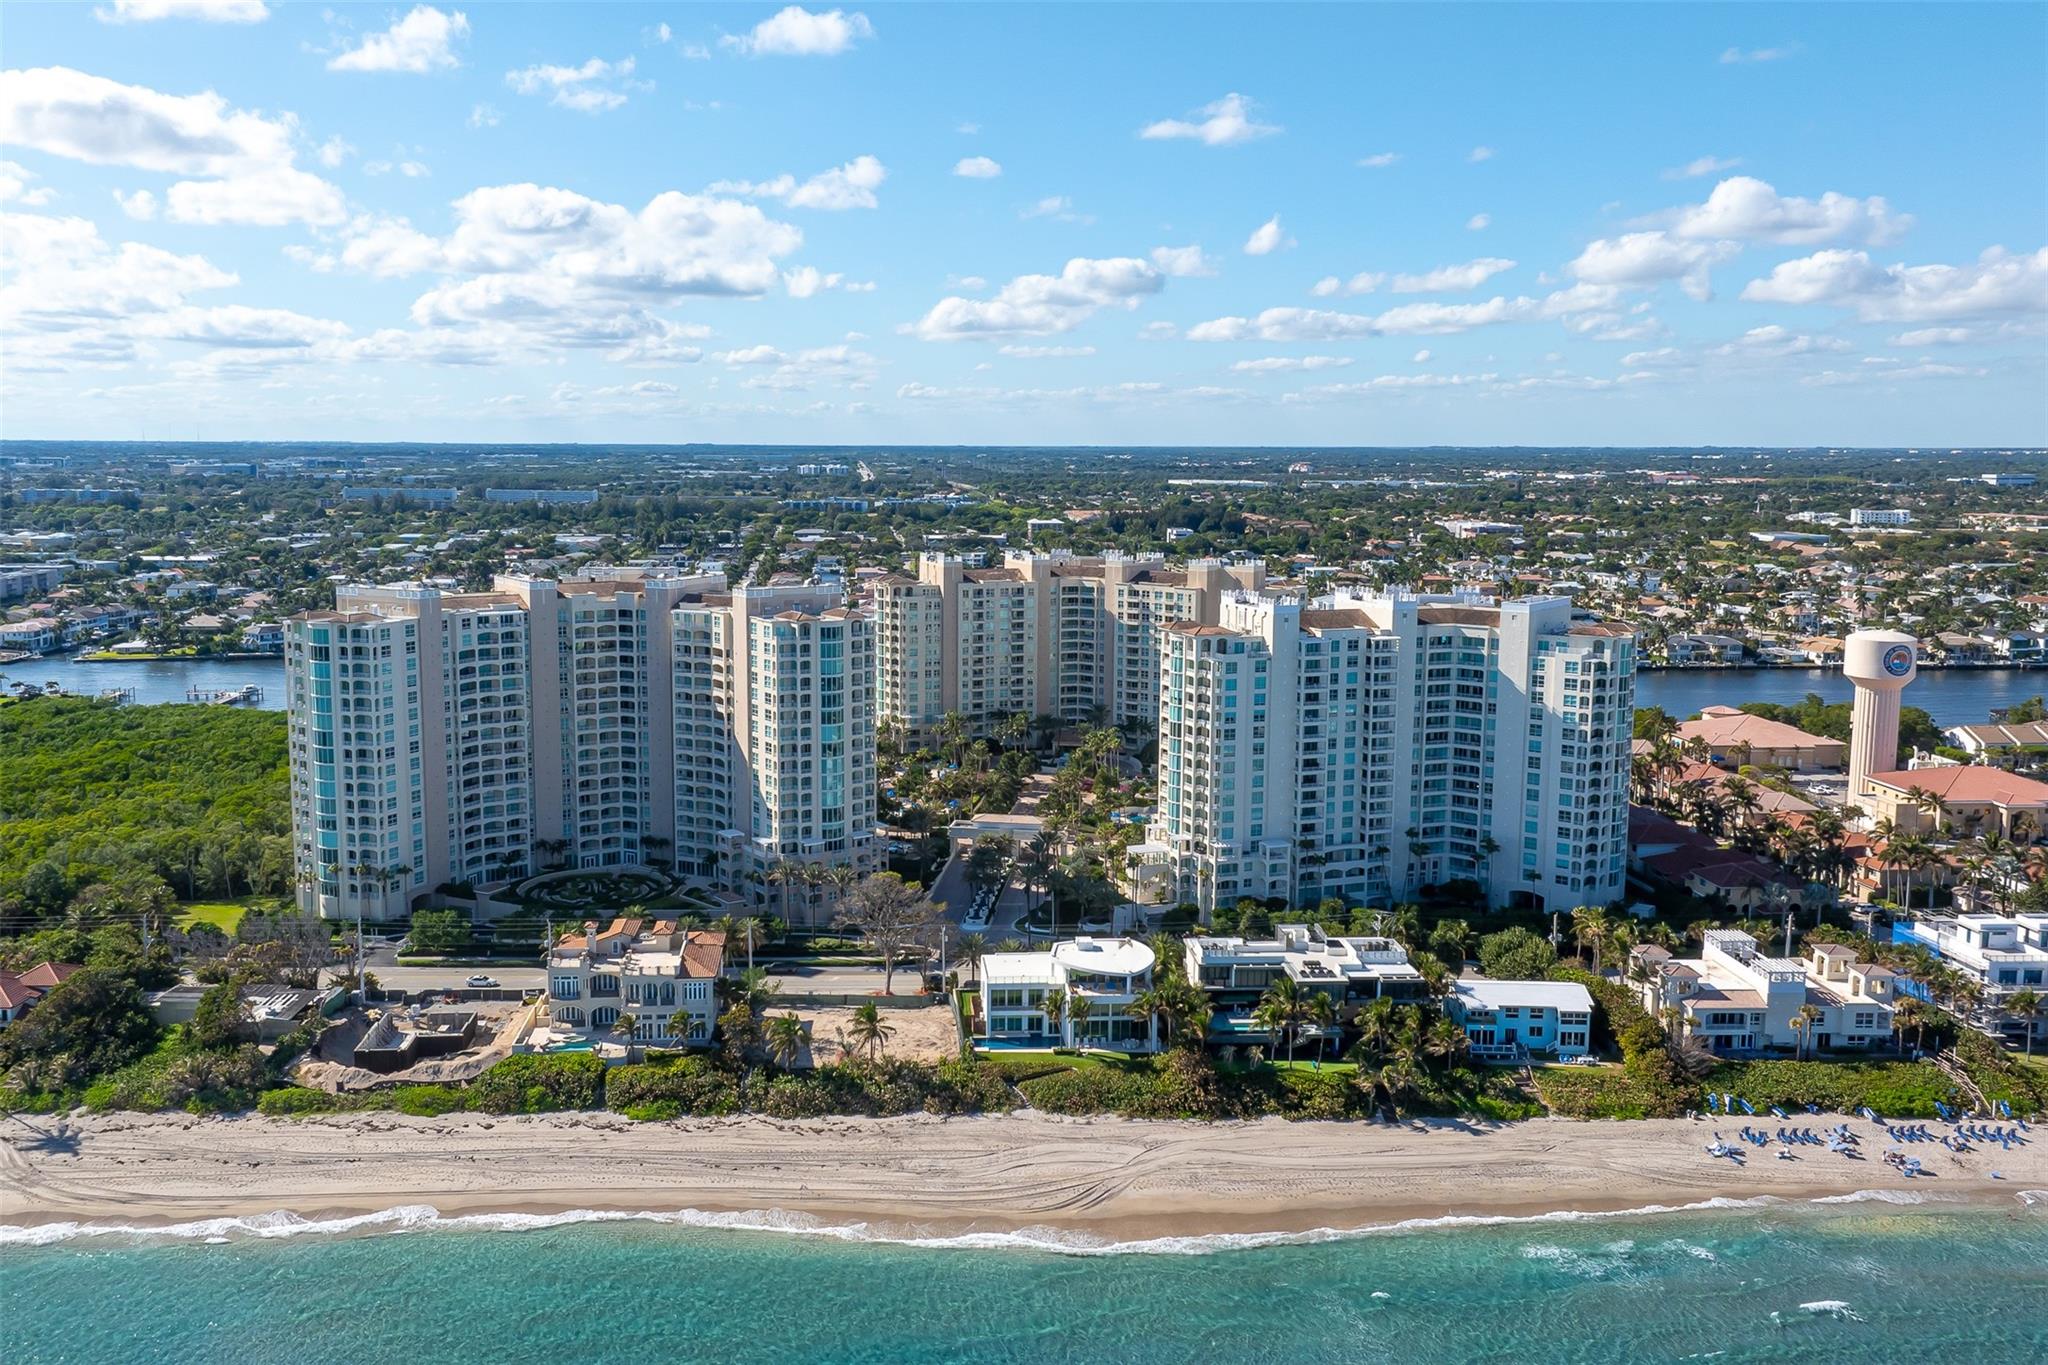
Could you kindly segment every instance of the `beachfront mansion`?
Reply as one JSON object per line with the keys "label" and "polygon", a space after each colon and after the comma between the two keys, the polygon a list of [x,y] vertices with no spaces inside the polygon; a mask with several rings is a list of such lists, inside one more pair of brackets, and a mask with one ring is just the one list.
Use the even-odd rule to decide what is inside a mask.
{"label": "beachfront mansion", "polygon": [[774,863],[878,866],[876,724],[884,716],[924,733],[946,712],[1149,721],[1159,740],[1158,808],[1127,866],[1128,890],[1144,903],[1230,904],[1241,897],[1389,904],[1433,883],[1473,880],[1496,902],[1559,908],[1616,901],[1623,888],[1636,641],[1627,629],[1575,620],[1570,599],[1345,594],[1313,601],[1261,591],[1261,567],[1199,562],[1171,571],[1158,559],[1013,555],[997,572],[925,555],[918,580],[883,577],[855,607],[838,584],[727,585],[723,576],[615,568],[558,580],[505,573],[484,593],[412,584],[339,586],[335,608],[294,617],[285,630],[293,819],[301,906],[329,918],[399,919],[442,883],[497,886],[551,865],[593,870],[661,861],[692,880],[762,899]]}

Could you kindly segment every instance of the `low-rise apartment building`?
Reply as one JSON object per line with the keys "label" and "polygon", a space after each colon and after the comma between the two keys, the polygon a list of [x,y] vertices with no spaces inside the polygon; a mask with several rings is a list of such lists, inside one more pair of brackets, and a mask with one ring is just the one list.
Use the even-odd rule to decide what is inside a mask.
{"label": "low-rise apartment building", "polygon": [[1698,1039],[1716,1053],[1735,1054],[1778,1050],[1811,1052],[1872,1048],[1890,1041],[1897,984],[1895,974],[1880,965],[1860,962],[1853,950],[1833,944],[1813,944],[1807,959],[1773,957],[1762,952],[1753,936],[1733,929],[1706,931],[1700,958],[1680,959],[1653,945],[1639,946],[1632,955],[1632,968],[1645,1008],[1660,1018],[1675,1010],[1683,1036]]}

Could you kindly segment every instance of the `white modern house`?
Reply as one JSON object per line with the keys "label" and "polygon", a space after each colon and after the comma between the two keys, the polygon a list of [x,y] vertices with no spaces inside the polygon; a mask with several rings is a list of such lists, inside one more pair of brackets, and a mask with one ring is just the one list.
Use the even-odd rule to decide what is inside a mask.
{"label": "white modern house", "polygon": [[1455,982],[1445,1002],[1446,1014],[1465,1030],[1475,1060],[1518,1062],[1534,1055],[1566,1060],[1589,1054],[1593,1001],[1586,987],[1574,982],[1464,979]]}
{"label": "white modern house", "polygon": [[[988,954],[980,964],[980,1014],[983,1024],[977,1041],[1016,1045],[1106,1048],[1126,1052],[1150,1052],[1159,1049],[1158,1029],[1152,1020],[1132,1017],[1128,1008],[1152,983],[1155,960],[1152,948],[1139,939],[1083,937],[1055,943],[1048,951]],[[1046,1002],[1055,993],[1062,997],[1056,1024],[1049,1019]]]}
{"label": "white modern house", "polygon": [[622,1015],[633,1018],[632,1039],[637,1043],[667,1046],[710,1044],[718,1010],[715,984],[724,969],[724,934],[713,931],[679,929],[675,922],[618,918],[601,932],[594,921],[585,924],[583,934],[562,938],[550,951],[548,974],[548,1012],[554,1028],[608,1039]]}
{"label": "white modern house", "polygon": [[1314,925],[1280,924],[1269,939],[1197,934],[1184,940],[1186,977],[1207,992],[1212,1006],[1208,1041],[1225,1044],[1258,1041],[1267,1034],[1252,1018],[1260,1000],[1273,983],[1286,976],[1305,990],[1328,994],[1340,1022],[1374,999],[1387,998],[1407,1003],[1423,999],[1426,982],[1399,943],[1387,938],[1327,936]]}
{"label": "white modern house", "polygon": [[[1699,958],[1679,959],[1652,945],[1640,946],[1633,954],[1633,970],[1645,1008],[1658,1017],[1668,1010],[1678,1011],[1683,1035],[1701,1040],[1716,1053],[1733,1054],[1768,1050],[1809,1051],[1873,1048],[1889,1043],[1897,984],[1895,974],[1880,965],[1860,962],[1853,950],[1837,945],[1815,943],[1806,959],[1773,957],[1761,951],[1754,937],[1735,930],[1709,930]],[[1819,1013],[1795,1029],[1794,1022],[1809,1005]]]}
{"label": "white modern house", "polygon": [[[2023,988],[2048,996],[2048,914],[2026,912],[2010,914],[1969,913],[1899,922],[1893,926],[1893,941],[1926,947],[1952,967],[1974,978],[1983,988],[1985,1010],[1994,1018],[2001,1012],[2005,1001]],[[2048,1039],[2048,1018],[2037,1018],[2031,1023],[2036,1039]],[[1998,1024],[2018,1030],[2019,1022],[2000,1019]]]}

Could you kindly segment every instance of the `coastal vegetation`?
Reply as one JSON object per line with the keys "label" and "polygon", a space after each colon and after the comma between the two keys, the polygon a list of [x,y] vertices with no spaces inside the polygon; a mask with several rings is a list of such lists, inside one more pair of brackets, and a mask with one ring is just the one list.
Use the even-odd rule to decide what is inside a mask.
{"label": "coastal vegetation", "polygon": [[289,892],[293,875],[287,800],[286,721],[280,713],[224,707],[124,706],[73,698],[46,698],[0,711],[0,823],[0,932],[17,933],[60,920],[85,889],[126,878],[153,877],[187,901]]}

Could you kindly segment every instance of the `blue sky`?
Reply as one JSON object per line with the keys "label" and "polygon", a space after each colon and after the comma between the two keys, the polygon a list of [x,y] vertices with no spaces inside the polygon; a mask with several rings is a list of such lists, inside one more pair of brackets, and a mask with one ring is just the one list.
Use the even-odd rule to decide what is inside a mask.
{"label": "blue sky", "polygon": [[2048,444],[2048,10],[2040,6],[1165,6],[305,5],[246,0],[105,0],[101,4],[9,6],[0,52],[0,398],[11,437],[640,441],[1381,444]]}

